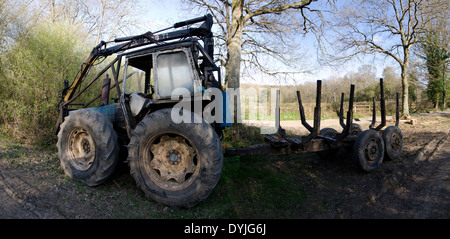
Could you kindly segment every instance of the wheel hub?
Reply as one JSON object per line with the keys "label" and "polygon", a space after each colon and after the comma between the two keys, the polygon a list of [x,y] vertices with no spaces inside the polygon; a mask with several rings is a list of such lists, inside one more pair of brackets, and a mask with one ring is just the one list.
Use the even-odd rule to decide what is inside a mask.
{"label": "wheel hub", "polygon": [[88,170],[92,165],[95,159],[95,145],[94,141],[92,137],[88,131],[82,128],[74,128],[69,135],[69,147],[68,147],[70,158],[71,165],[78,170],[83,171]]}
{"label": "wheel hub", "polygon": [[398,151],[401,145],[401,140],[398,134],[394,133],[393,135],[392,133],[391,147],[394,151]]}
{"label": "wheel hub", "polygon": [[[155,144],[150,144],[149,150],[153,156],[150,160],[150,167],[154,173],[155,183],[164,188],[171,189],[187,187],[190,183],[190,178],[198,172],[198,163],[196,151],[194,149],[187,141],[184,137],[178,135],[174,137],[168,135],[159,136],[159,142]],[[153,142],[157,141],[156,138]]]}
{"label": "wheel hub", "polygon": [[166,154],[168,162],[173,165],[177,165],[182,162],[180,161],[182,160],[181,155],[177,150],[172,150],[174,149],[170,150]]}
{"label": "wheel hub", "polygon": [[90,145],[88,141],[87,140],[83,140],[81,144],[84,152],[87,153],[91,152],[90,151]]}
{"label": "wheel hub", "polygon": [[368,144],[366,152],[367,156],[370,161],[375,161],[378,155],[379,151],[379,147],[376,141],[374,140],[370,140],[369,144]]}

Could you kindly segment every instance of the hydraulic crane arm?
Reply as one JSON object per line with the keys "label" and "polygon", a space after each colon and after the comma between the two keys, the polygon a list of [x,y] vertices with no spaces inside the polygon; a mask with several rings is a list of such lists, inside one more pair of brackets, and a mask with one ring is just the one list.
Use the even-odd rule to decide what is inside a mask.
{"label": "hydraulic crane arm", "polygon": [[86,75],[89,70],[95,61],[98,59],[99,55],[98,53],[100,49],[104,44],[105,46],[105,42],[102,41],[101,43],[94,48],[88,57],[82,65],[80,70],[77,74],[71,86],[67,89],[63,99],[64,102],[68,102],[71,99],[79,85],[80,85],[82,80]]}
{"label": "hydraulic crane arm", "polygon": [[[61,95],[61,101],[59,104],[59,109],[60,113],[55,128],[54,133],[57,134],[60,124],[64,121],[64,117],[68,115],[68,105],[77,98],[79,94],[75,95],[75,93],[80,86],[93,64],[101,57],[107,57],[116,53],[151,44],[160,44],[166,41],[188,38],[189,37],[199,37],[204,43],[205,49],[210,58],[213,59],[213,39],[211,31],[213,20],[211,15],[209,14],[204,16],[183,21],[176,23],[172,26],[155,32],[147,32],[140,35],[118,38],[113,41],[116,43],[121,43],[114,46],[108,47],[106,42],[102,41],[95,47],[93,49],[88,57],[83,63],[73,82],[69,86],[69,82],[65,80],[65,85]],[[172,28],[177,28],[193,24],[203,22],[200,27],[194,28],[189,28],[167,32],[163,32]]]}
{"label": "hydraulic crane arm", "polygon": [[213,50],[209,43],[212,39],[211,29],[213,21],[211,15],[209,14],[204,16],[176,23],[171,27],[156,32],[159,32],[167,30],[171,28],[177,28],[204,21],[204,22],[199,28],[191,28],[154,35],[151,31],[140,35],[124,37],[115,39],[114,42],[118,43],[121,42],[126,42],[121,44],[107,48],[106,47],[106,43],[103,41],[93,49],[88,57],[82,65],[80,70],[76,76],[70,87],[66,87],[63,96],[63,104],[69,102],[72,98],[75,92],[94,63],[99,57],[106,57],[116,53],[149,44],[156,43],[193,36],[201,37],[205,43],[205,48],[212,59],[213,55]]}

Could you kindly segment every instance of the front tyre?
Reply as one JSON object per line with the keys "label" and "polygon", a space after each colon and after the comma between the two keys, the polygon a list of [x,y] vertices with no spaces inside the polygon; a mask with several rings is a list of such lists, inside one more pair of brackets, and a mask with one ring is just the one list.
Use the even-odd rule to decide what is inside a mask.
{"label": "front tyre", "polygon": [[58,140],[57,144],[58,152],[62,167],[66,175],[75,180],[80,181],[90,186],[96,186],[107,180],[113,173],[118,162],[119,148],[116,131],[115,133],[112,123],[102,114],[98,112],[86,109],[81,109],[71,113],[61,125],[61,129],[58,134]]}
{"label": "front tyre", "polygon": [[128,148],[131,173],[140,189],[150,198],[159,203],[176,207],[185,207],[189,208],[206,199],[214,189],[220,178],[223,164],[223,157],[221,143],[214,129],[207,123],[191,112],[192,122],[202,122],[200,123],[174,123],[171,119],[171,109],[163,109],[147,115],[135,128]]}

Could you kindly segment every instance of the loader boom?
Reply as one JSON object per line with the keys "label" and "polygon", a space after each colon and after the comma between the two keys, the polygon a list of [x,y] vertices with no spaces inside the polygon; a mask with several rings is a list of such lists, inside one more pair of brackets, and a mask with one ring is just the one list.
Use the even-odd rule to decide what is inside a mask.
{"label": "loader boom", "polygon": [[121,44],[106,48],[107,43],[103,41],[98,44],[91,52],[87,59],[83,63],[80,70],[76,76],[70,87],[66,89],[62,104],[65,105],[71,101],[76,90],[82,82],[89,70],[97,59],[102,56],[107,57],[113,54],[135,48],[150,44],[157,44],[166,41],[185,38],[191,36],[201,37],[205,44],[205,49],[209,56],[213,59],[213,47],[211,43],[212,39],[211,29],[213,21],[211,15],[209,14],[204,16],[179,22],[174,24],[172,27],[161,30],[167,30],[171,28],[177,28],[193,24],[204,21],[204,22],[199,28],[190,28],[154,35],[150,31],[140,35],[118,38],[114,40],[115,43],[122,42],[126,42]]}
{"label": "loader boom", "polygon": [[82,65],[80,70],[77,74],[71,86],[67,89],[67,93],[63,96],[63,102],[67,102],[71,99],[79,85],[80,85],[82,81],[93,64],[98,58],[98,51],[100,47],[104,44],[106,43],[102,42],[99,45],[94,48],[88,57]]}
{"label": "loader boom", "polygon": [[[77,99],[80,93],[76,94],[75,93],[84,80],[93,64],[101,57],[107,57],[117,53],[152,44],[159,45],[169,41],[180,40],[191,37],[197,37],[204,42],[205,57],[209,59],[213,59],[213,43],[213,37],[211,32],[211,28],[213,23],[212,15],[208,14],[207,15],[200,17],[179,22],[170,27],[161,30],[155,31],[156,35],[150,31],[140,35],[130,36],[118,38],[111,42],[107,42],[101,41],[98,45],[94,47],[90,54],[81,66],[80,70],[71,84],[66,81],[61,96],[61,100],[58,107],[60,113],[54,129],[54,133],[57,134],[60,124],[64,121],[64,117],[68,114],[67,106]],[[164,32],[172,28],[178,28],[186,26],[186,29]],[[200,22],[204,22],[198,27],[188,27],[188,26]],[[107,44],[112,42],[117,43],[121,43],[107,48]]]}

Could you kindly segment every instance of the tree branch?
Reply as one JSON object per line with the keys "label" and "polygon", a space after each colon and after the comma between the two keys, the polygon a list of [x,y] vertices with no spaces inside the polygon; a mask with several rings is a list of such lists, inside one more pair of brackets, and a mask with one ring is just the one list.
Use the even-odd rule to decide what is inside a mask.
{"label": "tree branch", "polygon": [[309,5],[314,1],[318,1],[316,0],[302,0],[304,1],[295,2],[293,3],[280,6],[271,8],[265,8],[263,7],[257,10],[252,12],[248,12],[248,13],[244,18],[244,22],[246,22],[251,18],[262,15],[267,14],[278,14],[285,11],[289,9],[301,9]]}

